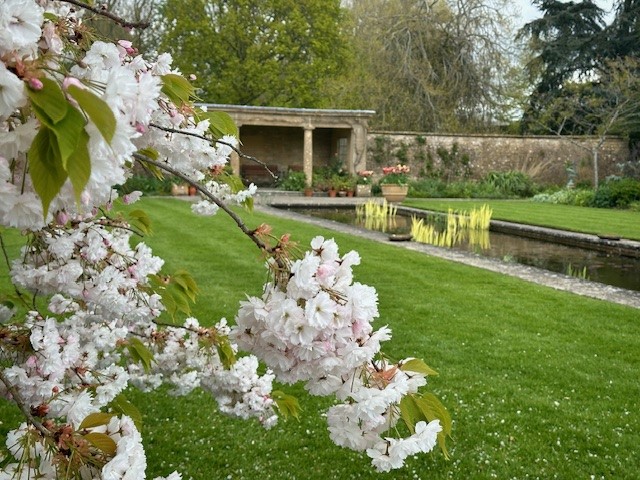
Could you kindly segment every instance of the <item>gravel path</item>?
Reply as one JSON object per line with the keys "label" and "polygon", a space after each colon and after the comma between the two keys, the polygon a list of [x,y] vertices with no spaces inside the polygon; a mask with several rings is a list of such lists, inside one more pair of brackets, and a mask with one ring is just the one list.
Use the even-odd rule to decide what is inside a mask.
{"label": "gravel path", "polygon": [[300,205],[304,203],[310,206],[319,204],[326,204],[330,200],[332,204],[341,205],[348,205],[356,203],[356,199],[329,199],[312,197],[304,200],[300,197],[290,198],[277,198],[273,197],[263,202],[258,202],[256,209],[272,215],[295,220],[315,225],[336,231],[411,250],[519,278],[534,283],[584,296],[590,297],[640,309],[640,292],[633,291],[588,281],[557,273],[533,267],[509,263],[498,260],[483,257],[470,253],[451,250],[410,241],[400,242],[391,242],[388,235],[380,232],[375,232],[329,220],[311,217],[286,210],[282,208],[275,208],[270,205],[278,205],[284,207],[290,204]]}

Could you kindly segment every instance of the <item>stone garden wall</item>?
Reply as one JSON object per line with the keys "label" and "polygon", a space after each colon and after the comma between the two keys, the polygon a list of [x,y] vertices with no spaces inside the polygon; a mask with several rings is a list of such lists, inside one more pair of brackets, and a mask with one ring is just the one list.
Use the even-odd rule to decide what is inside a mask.
{"label": "stone garden wall", "polygon": [[[593,181],[591,153],[574,143],[579,143],[589,148],[597,142],[596,138],[580,137],[563,138],[552,136],[463,135],[449,135],[381,132],[369,132],[366,168],[378,173],[382,166],[404,163],[411,165],[412,175],[437,176],[450,180],[465,178],[480,179],[489,172],[517,170],[528,174],[539,183],[565,184],[568,179],[567,164],[575,165],[577,176],[576,181]],[[620,138],[611,138],[606,140],[599,153],[599,176],[601,180],[618,172],[617,164],[626,161],[630,155],[627,141]],[[355,169],[362,170],[366,167],[357,165]]]}

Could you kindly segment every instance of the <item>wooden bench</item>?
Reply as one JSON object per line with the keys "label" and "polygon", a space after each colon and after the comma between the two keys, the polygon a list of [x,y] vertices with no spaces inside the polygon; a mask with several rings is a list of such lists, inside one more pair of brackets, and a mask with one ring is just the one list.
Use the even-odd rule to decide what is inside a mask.
{"label": "wooden bench", "polygon": [[[240,175],[246,185],[253,183],[259,186],[273,186],[276,181],[271,174],[264,166],[257,164],[250,164],[246,165],[242,165],[240,169]],[[280,176],[280,173],[278,165],[267,165],[268,169],[276,176]]]}

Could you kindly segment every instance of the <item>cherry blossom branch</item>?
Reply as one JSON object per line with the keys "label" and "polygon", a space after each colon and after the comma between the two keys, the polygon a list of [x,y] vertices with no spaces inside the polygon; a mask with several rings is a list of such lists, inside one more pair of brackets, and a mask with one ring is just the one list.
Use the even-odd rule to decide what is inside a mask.
{"label": "cherry blossom branch", "polygon": [[243,233],[249,237],[261,250],[268,253],[272,253],[277,247],[270,248],[256,236],[256,230],[249,229],[241,218],[225,203],[209,192],[198,183],[191,179],[186,175],[175,169],[161,162],[156,161],[146,156],[139,153],[132,154],[136,160],[152,165],[165,171],[181,179],[197,189],[201,194],[214,203],[227,214],[231,217]]}
{"label": "cherry blossom branch", "polygon": [[[4,240],[2,233],[0,233],[0,249],[2,250],[4,258],[8,268],[8,271],[11,271],[11,263],[9,258]],[[22,294],[15,284],[13,286],[15,292],[18,297],[23,303],[24,305],[28,305]]]}
{"label": "cherry blossom branch", "polygon": [[50,437],[51,433],[44,425],[33,416],[29,408],[26,404],[19,391],[15,386],[11,384],[4,374],[4,370],[0,369],[0,380],[5,386],[7,390],[11,395],[13,400],[25,417],[29,423],[33,425],[44,437]]}
{"label": "cherry blossom branch", "polygon": [[106,17],[125,28],[134,28],[145,29],[149,27],[149,22],[131,22],[124,19],[108,11],[105,6],[95,7],[86,3],[76,0],[61,0],[62,2],[71,4],[84,9],[92,12],[98,15]]}
{"label": "cherry blossom branch", "polygon": [[227,142],[220,140],[212,140],[202,135],[162,126],[154,123],[150,123],[149,126],[159,129],[168,133],[174,133],[194,137],[208,142],[211,144],[217,143],[218,144],[224,145],[230,148],[242,158],[243,158],[258,164],[266,170],[275,181],[279,177],[270,170],[266,163],[254,157],[241,152],[237,147]]}

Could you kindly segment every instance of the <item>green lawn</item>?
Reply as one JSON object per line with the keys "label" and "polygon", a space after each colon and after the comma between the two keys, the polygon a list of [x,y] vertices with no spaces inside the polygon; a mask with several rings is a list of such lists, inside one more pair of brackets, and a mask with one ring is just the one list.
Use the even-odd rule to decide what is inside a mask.
{"label": "green lawn", "polygon": [[[331,401],[307,396],[299,386],[284,388],[298,396],[304,409],[302,421],[283,421],[267,432],[254,423],[227,418],[216,413],[214,403],[201,392],[176,400],[159,392],[151,394],[132,392],[130,396],[145,414],[144,435],[151,478],[178,469],[185,479],[382,479],[635,478],[640,467],[637,449],[640,442],[640,386],[637,373],[640,367],[640,311],[633,309],[564,293],[486,271],[437,259],[398,248],[256,213],[245,215],[250,228],[267,221],[277,234],[289,232],[304,245],[317,233],[336,238],[343,252],[357,248],[364,262],[355,268],[356,280],[378,288],[381,315],[377,326],[389,324],[395,334],[384,350],[392,356],[420,356],[441,374],[429,381],[432,389],[448,407],[454,419],[454,439],[451,445],[452,461],[447,461],[438,453],[413,459],[404,470],[376,475],[365,456],[331,445],[321,413]],[[159,255],[171,255],[169,268],[188,268],[198,280],[202,293],[195,312],[202,322],[216,322],[222,315],[231,320],[243,294],[259,294],[264,275],[257,249],[222,214],[212,218],[192,217],[185,202],[156,198],[142,203],[153,219],[156,235],[145,240]],[[0,434],[14,425],[15,409],[0,408]]]}
{"label": "green lawn", "polygon": [[625,210],[603,209],[541,203],[534,202],[527,200],[499,200],[415,199],[408,198],[402,205],[429,210],[446,211],[450,208],[458,210],[468,210],[488,203],[493,209],[493,219],[548,227],[595,234],[614,234],[629,239],[640,240],[640,212]]}

